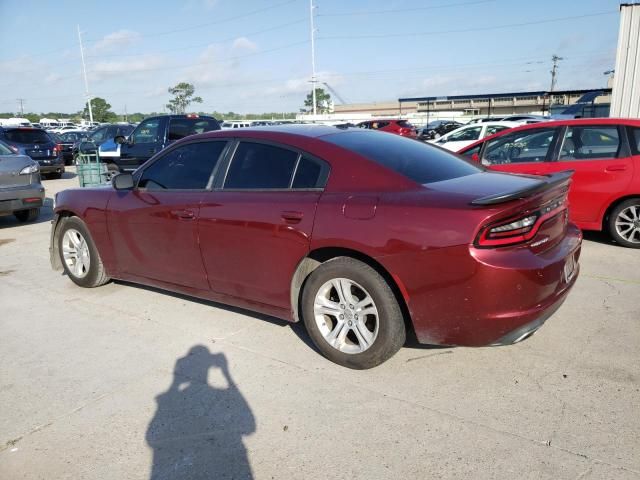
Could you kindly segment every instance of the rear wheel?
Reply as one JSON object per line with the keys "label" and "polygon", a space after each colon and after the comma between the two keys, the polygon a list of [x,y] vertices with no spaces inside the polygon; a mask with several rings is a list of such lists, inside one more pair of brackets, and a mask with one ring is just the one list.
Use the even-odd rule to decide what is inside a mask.
{"label": "rear wheel", "polygon": [[59,241],[59,253],[64,270],[74,283],[80,286],[90,288],[102,285],[109,281],[99,254],[84,222],[77,217],[68,217],[62,224],[58,235]]}
{"label": "rear wheel", "polygon": [[614,208],[609,218],[609,233],[616,242],[623,246],[633,248],[640,248],[640,198],[635,198],[624,201]]}
{"label": "rear wheel", "polygon": [[329,359],[338,364],[355,369],[365,369],[374,367],[384,362],[396,353],[405,342],[406,334],[402,312],[393,292],[383,277],[367,264],[348,257],[338,257],[324,263],[311,273],[305,285],[302,295],[302,310],[304,322],[311,338],[320,351]]}
{"label": "rear wheel", "polygon": [[14,212],[14,216],[16,217],[18,221],[23,223],[26,222],[30,222],[35,220],[38,218],[40,210],[39,208],[33,208],[31,209]]}

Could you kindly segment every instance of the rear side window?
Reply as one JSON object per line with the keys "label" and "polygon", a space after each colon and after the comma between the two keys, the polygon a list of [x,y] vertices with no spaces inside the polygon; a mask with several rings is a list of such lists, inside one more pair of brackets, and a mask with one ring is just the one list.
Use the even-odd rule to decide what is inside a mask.
{"label": "rear side window", "polygon": [[394,134],[385,134],[369,132],[353,131],[325,136],[321,139],[352,151],[412,180],[421,184],[425,184],[437,182],[474,174],[483,171],[480,167],[475,166],[452,153],[431,145],[411,139],[406,139]]}
{"label": "rear side window", "polygon": [[460,130],[460,131],[453,133],[447,137],[446,141],[474,141],[479,139],[482,129],[481,125],[476,127],[472,127]]}
{"label": "rear side window", "polygon": [[567,128],[560,152],[559,161],[566,161],[617,158],[620,147],[619,129],[615,126],[571,126]]}
{"label": "rear side window", "polygon": [[486,165],[535,162],[545,162],[557,130],[554,128],[546,128],[544,129],[538,129],[521,131],[503,135],[487,142],[483,156],[482,163]]}
{"label": "rear side window", "polygon": [[14,153],[12,150],[7,147],[4,143],[0,142],[0,155],[13,155]]}
{"label": "rear side window", "polygon": [[640,155],[640,127],[628,127],[628,133],[629,141],[633,155]]}
{"label": "rear side window", "polygon": [[297,152],[292,151],[270,145],[246,142],[241,142],[237,148],[228,170],[224,185],[224,189],[286,189],[290,187],[295,167],[299,156]]}
{"label": "rear side window", "polygon": [[325,185],[327,180],[329,169],[328,165],[324,162],[318,160],[302,157],[299,161],[292,184],[292,188],[297,189],[323,188]]}
{"label": "rear side window", "polygon": [[137,187],[152,190],[201,190],[206,188],[213,171],[227,142],[217,141],[215,142],[202,142],[183,145],[170,151],[155,161],[147,168],[143,172]]}
{"label": "rear side window", "polygon": [[170,121],[168,136],[168,140],[172,141],[181,139],[187,136],[214,130],[218,130],[219,128],[217,121],[211,119],[201,118],[172,118]]}
{"label": "rear side window", "polygon": [[52,141],[48,134],[44,130],[21,129],[14,130],[5,131],[5,136],[7,141],[26,144],[40,144],[49,143]]}

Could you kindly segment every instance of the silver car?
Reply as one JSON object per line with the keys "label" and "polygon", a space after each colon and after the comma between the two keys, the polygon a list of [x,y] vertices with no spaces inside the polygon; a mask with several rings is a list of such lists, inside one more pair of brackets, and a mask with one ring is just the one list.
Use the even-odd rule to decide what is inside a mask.
{"label": "silver car", "polygon": [[45,196],[45,189],[41,182],[38,164],[28,156],[15,154],[6,144],[0,142],[0,216],[13,214],[21,222],[33,221],[38,217],[40,209],[43,205]]}

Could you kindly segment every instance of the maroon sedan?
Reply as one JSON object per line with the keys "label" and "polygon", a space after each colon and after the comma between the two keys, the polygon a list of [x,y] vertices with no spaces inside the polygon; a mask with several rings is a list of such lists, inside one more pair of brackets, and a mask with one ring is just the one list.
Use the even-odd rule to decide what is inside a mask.
{"label": "maroon sedan", "polygon": [[212,132],[188,137],[163,150],[133,173],[115,176],[112,187],[66,190],[57,195],[51,239],[52,267],[63,269],[73,282],[84,287],[98,287],[113,277],[242,307],[292,321],[303,320],[314,343],[331,360],[351,368],[370,368],[390,358],[405,342],[407,328],[412,328],[421,343],[469,346],[502,345],[517,342],[532,334],[563,303],[577,276],[582,234],[568,219],[567,195],[571,173],[539,177],[490,172],[441,149],[392,134],[347,128],[300,125]]}

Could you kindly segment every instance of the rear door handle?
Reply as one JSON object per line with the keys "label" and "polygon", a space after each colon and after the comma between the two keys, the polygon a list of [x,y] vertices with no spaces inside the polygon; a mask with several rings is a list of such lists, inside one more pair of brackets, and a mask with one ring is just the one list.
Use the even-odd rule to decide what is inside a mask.
{"label": "rear door handle", "polygon": [[627,166],[623,164],[618,164],[616,165],[611,165],[605,168],[605,171],[608,172],[623,171],[627,170]]}
{"label": "rear door handle", "polygon": [[302,212],[294,211],[283,211],[281,215],[282,219],[283,219],[288,223],[298,223],[302,220],[303,216],[304,216]]}
{"label": "rear door handle", "polygon": [[191,220],[195,218],[195,213],[191,210],[174,210],[170,213],[174,216],[180,219],[189,220]]}

